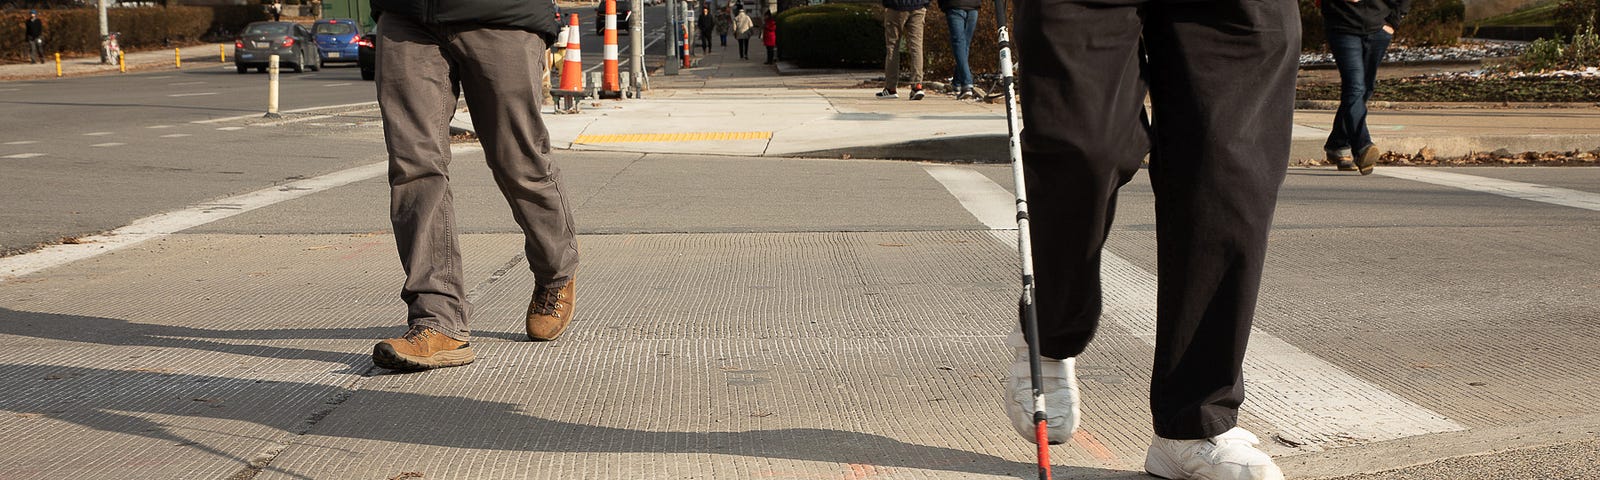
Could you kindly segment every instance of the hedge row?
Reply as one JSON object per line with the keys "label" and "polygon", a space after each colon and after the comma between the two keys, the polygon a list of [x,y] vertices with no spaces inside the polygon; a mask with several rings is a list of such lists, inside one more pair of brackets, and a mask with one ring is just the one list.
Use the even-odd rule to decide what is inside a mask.
{"label": "hedge row", "polygon": [[1556,6],[1555,19],[1555,26],[1558,33],[1568,38],[1575,36],[1584,27],[1600,23],[1600,0],[1563,0]]}
{"label": "hedge row", "polygon": [[[882,22],[883,8],[873,4],[832,3],[788,9],[779,14],[779,54],[782,59],[794,61],[804,66],[829,66],[882,67],[885,49]],[[951,48],[945,14],[935,7],[929,7],[925,19],[923,47],[926,79],[939,80],[952,76],[955,63]],[[992,2],[983,2],[976,31],[969,49],[969,64],[975,74],[998,72],[997,24]],[[909,69],[901,68],[905,75],[909,75]]]}
{"label": "hedge row", "polygon": [[[1465,7],[1461,0],[1412,0],[1410,12],[1396,31],[1396,42],[1416,46],[1446,46],[1458,44],[1465,21]],[[1309,51],[1325,51],[1326,39],[1320,10],[1312,0],[1300,0],[1301,21],[1303,29],[1302,48]],[[1327,1],[1344,1],[1340,0],[1322,0]]]}
{"label": "hedge row", "polygon": [[[174,7],[115,8],[108,10],[108,29],[119,34],[119,45],[126,51],[164,47],[191,43],[225,29],[236,32],[245,24],[265,18],[258,6],[216,7]],[[48,52],[97,55],[100,50],[99,17],[96,8],[42,10],[39,14],[45,25],[44,44]],[[24,22],[28,19],[25,11],[0,12],[0,59],[11,61],[26,61]]]}

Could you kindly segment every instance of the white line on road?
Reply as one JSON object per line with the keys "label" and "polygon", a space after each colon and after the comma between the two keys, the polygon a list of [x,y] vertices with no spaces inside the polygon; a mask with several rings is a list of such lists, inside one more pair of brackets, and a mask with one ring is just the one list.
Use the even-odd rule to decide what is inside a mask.
{"label": "white line on road", "polygon": [[19,154],[7,155],[0,158],[11,159],[24,159],[44,156],[47,154],[41,153],[21,153]]}
{"label": "white line on road", "polygon": [[177,134],[173,134],[163,135],[159,138],[180,138],[192,136],[192,134],[186,134],[181,133]]}
{"label": "white line on road", "polygon": [[181,82],[169,83],[169,86],[177,86],[196,85],[208,83],[205,81],[191,81],[189,82]]}
{"label": "white line on road", "polygon": [[113,132],[93,132],[89,133],[86,133],[82,135],[89,136],[102,136],[111,135],[115,133]]}
{"label": "white line on road", "polygon": [[215,129],[221,131],[235,131],[244,129],[244,127],[231,126],[229,127],[221,127]]}
{"label": "white line on road", "polygon": [[186,97],[201,96],[218,95],[218,92],[201,92],[197,93],[173,94],[167,95],[170,97]]}
{"label": "white line on road", "polygon": [[171,128],[174,126],[170,125],[155,125],[151,126],[147,126],[146,128],[151,129],[162,129]]}
{"label": "white line on road", "polygon": [[1600,194],[1536,184],[1489,178],[1449,172],[1430,168],[1414,167],[1388,167],[1376,169],[1376,173],[1396,178],[1522,199],[1595,211],[1600,211]]}
{"label": "white line on road", "polygon": [[34,144],[39,142],[37,141],[33,141],[29,140],[27,141],[18,141],[6,142],[5,145],[21,145]]}
{"label": "white line on road", "polygon": [[[322,106],[280,111],[280,113],[298,113],[317,110],[367,106],[377,106],[377,101],[337,105]],[[249,119],[260,118],[264,112],[245,115],[212,119],[195,121],[189,122],[197,124],[210,124]]]}
{"label": "white line on road", "polygon": [[[1250,391],[1245,412],[1272,423],[1282,435],[1319,449],[1433,433],[1464,430],[1463,426],[1439,414],[1355,376],[1259,329],[1253,329],[1245,369]],[[1155,346],[1157,277],[1109,251],[1102,251],[1102,273],[1106,308],[1102,319]],[[1005,245],[1016,248],[1014,195],[976,170],[943,166],[928,166],[924,169],[944,186]]]}
{"label": "white line on road", "polygon": [[113,142],[109,142],[107,143],[93,144],[92,147],[111,147],[127,145],[125,143]]}
{"label": "white line on road", "polygon": [[[79,244],[50,246],[34,252],[0,259],[0,282],[49,268],[89,258],[237,215],[246,212],[315,193],[384,175],[388,169],[387,162],[378,162],[267,188],[140,219],[106,234],[82,237]],[[480,150],[477,146],[452,146],[452,153],[457,155]]]}
{"label": "white line on road", "polygon": [[12,88],[8,88],[10,89],[0,89],[0,92],[11,92],[20,91],[20,89]]}
{"label": "white line on road", "polygon": [[343,83],[339,83],[327,84],[323,86],[325,87],[331,87],[348,86],[354,84],[349,82],[345,82]]}

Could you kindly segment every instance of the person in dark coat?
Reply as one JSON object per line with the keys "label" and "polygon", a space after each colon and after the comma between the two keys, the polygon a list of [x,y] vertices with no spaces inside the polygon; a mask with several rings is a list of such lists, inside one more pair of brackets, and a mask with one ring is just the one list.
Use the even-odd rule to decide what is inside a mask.
{"label": "person in dark coat", "polygon": [[712,46],[712,40],[716,25],[716,19],[709,6],[702,6],[696,20],[696,27],[698,31],[699,42],[703,53],[710,53]]}
{"label": "person in dark coat", "polygon": [[468,327],[472,309],[468,302],[447,166],[452,158],[448,120],[456,111],[455,86],[460,85],[490,170],[524,236],[524,251],[533,279],[532,297],[524,318],[529,340],[546,341],[560,336],[574,319],[575,277],[579,259],[569,201],[564,197],[561,170],[552,162],[550,137],[540,112],[542,90],[540,84],[548,45],[561,32],[552,0],[373,0],[374,16],[378,21],[376,85],[389,157],[390,216],[405,278],[399,293],[407,305],[407,333],[377,343],[371,355],[376,366],[396,370],[414,370],[465,365],[475,360]]}
{"label": "person in dark coat", "polygon": [[[1220,0],[1189,2],[1162,0],[1017,0],[1015,42],[1025,62],[1018,75],[1022,120],[1021,143],[1034,257],[1041,383],[1046,409],[1048,442],[1071,440],[1080,412],[1074,360],[1091,343],[1102,317],[1102,261],[1110,272],[1149,268],[1156,276],[1153,299],[1153,354],[1149,398],[1153,434],[1144,463],[1144,470],[1164,479],[1281,480],[1284,476],[1253,433],[1239,427],[1239,408],[1245,399],[1244,363],[1262,276],[1275,203],[1289,163],[1301,30],[1298,6],[1294,1]],[[1118,190],[1142,170],[1147,157],[1155,213],[1155,266],[1130,265],[1104,248],[1114,220]],[[1026,335],[1017,327],[1005,342],[1014,353],[1006,374],[1003,408],[1017,433],[1034,440],[1032,386]]]}
{"label": "person in dark coat", "polygon": [[1340,103],[1329,135],[1324,146],[1328,161],[1344,171],[1358,171],[1363,175],[1371,174],[1383,150],[1374,146],[1367,124],[1367,107],[1376,86],[1376,73],[1397,28],[1410,8],[1410,0],[1321,0],[1320,5],[1327,41],[1339,71],[1341,83]]}
{"label": "person in dark coat", "polygon": [[29,19],[25,21],[25,38],[27,45],[30,63],[44,63],[43,39],[42,39],[44,26],[36,10],[30,10],[29,15]]}

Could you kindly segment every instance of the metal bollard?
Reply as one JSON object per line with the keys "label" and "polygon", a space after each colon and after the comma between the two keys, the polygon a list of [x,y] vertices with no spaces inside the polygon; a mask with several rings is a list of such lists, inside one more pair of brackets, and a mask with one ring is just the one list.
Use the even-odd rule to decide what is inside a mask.
{"label": "metal bollard", "polygon": [[60,53],[58,52],[54,54],[56,69],[56,76],[61,78],[62,74],[62,69]]}
{"label": "metal bollard", "polygon": [[278,112],[279,98],[279,64],[280,60],[278,55],[272,55],[269,57],[268,76],[269,81],[268,104],[268,110],[264,117],[273,119],[282,118]]}
{"label": "metal bollard", "polygon": [[174,49],[175,61],[175,68],[181,69],[181,49],[176,48]]}
{"label": "metal bollard", "polygon": [[225,46],[219,43],[219,63],[226,63]]}
{"label": "metal bollard", "polygon": [[125,57],[123,52],[119,51],[117,53],[119,69],[121,73],[126,73],[126,68]]}

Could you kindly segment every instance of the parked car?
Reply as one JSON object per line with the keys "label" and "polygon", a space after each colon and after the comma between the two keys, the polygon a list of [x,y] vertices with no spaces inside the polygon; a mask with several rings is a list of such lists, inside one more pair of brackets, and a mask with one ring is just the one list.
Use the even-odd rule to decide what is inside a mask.
{"label": "parked car", "polygon": [[[632,0],[616,0],[616,13],[618,35],[630,34],[630,30],[628,26],[631,18],[631,14]],[[596,35],[603,35],[605,27],[605,3],[603,0],[596,4]]]}
{"label": "parked car", "polygon": [[234,55],[237,72],[243,74],[253,67],[259,72],[266,72],[271,54],[279,56],[280,68],[286,65],[298,74],[308,68],[314,71],[320,69],[318,49],[310,30],[301,25],[291,22],[253,22],[248,25],[235,43]]}
{"label": "parked car", "polygon": [[359,56],[358,45],[364,36],[360,24],[354,20],[348,19],[329,19],[316,21],[311,28],[320,54],[320,66],[324,67],[331,63],[358,63]]}
{"label": "parked car", "polygon": [[362,80],[375,80],[375,51],[378,39],[377,27],[374,27],[373,31],[357,40],[358,52],[357,58]]}

